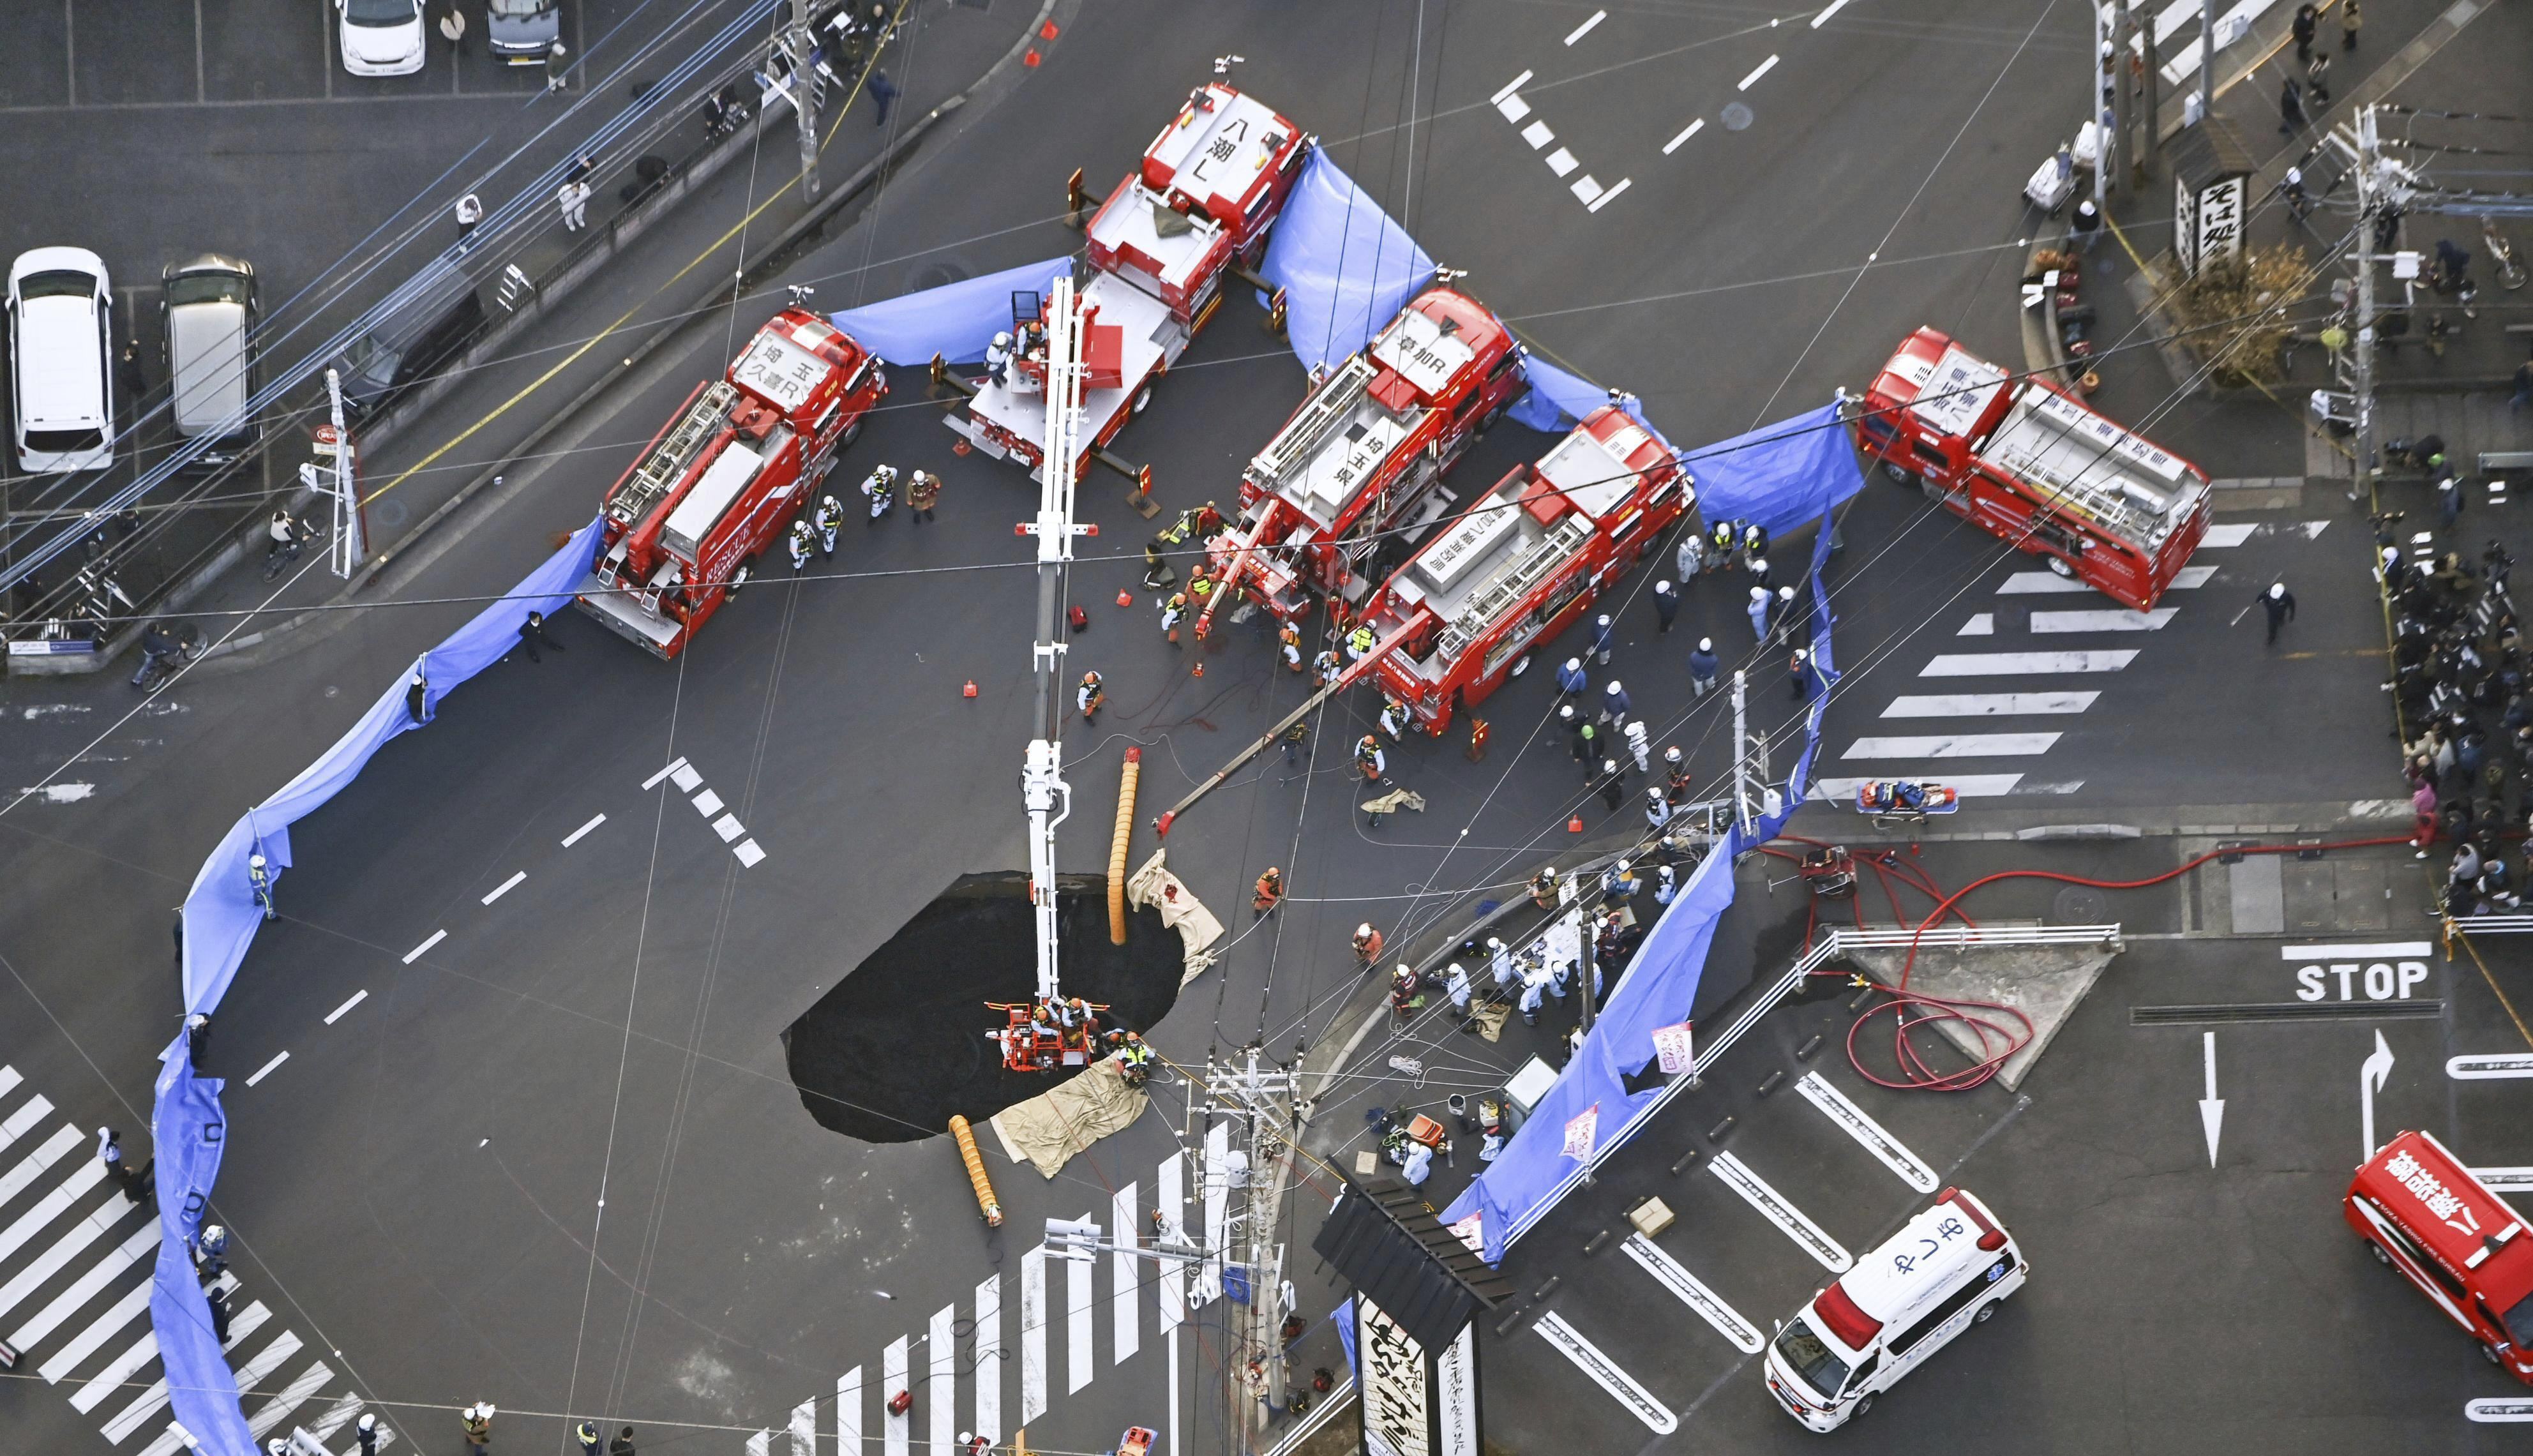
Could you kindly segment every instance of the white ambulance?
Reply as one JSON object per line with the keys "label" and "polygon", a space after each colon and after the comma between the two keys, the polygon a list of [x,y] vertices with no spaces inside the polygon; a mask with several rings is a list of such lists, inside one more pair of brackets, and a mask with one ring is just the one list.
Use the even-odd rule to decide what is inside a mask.
{"label": "white ambulance", "polygon": [[2018,1248],[1985,1207],[1965,1191],[1948,1189],[1889,1241],[1859,1259],[1779,1329],[1764,1366],[1767,1385],[1779,1404],[1810,1430],[1829,1431],[1870,1409],[1876,1397],[1973,1323],[1985,1321],[1998,1304],[2022,1286],[2029,1271]]}

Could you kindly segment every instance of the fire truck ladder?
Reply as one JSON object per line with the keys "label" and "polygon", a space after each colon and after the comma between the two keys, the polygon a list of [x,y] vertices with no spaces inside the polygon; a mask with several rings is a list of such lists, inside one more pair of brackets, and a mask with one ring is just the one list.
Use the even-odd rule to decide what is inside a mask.
{"label": "fire truck ladder", "polygon": [[1021,524],[1020,532],[1037,537],[1038,590],[1036,633],[1031,650],[1039,735],[1027,746],[1022,785],[1030,831],[1031,892],[1035,923],[1037,995],[1046,1002],[1059,997],[1055,849],[1055,831],[1070,812],[1070,787],[1063,778],[1060,740],[1064,712],[1063,667],[1066,655],[1063,590],[1077,536],[1096,531],[1074,522],[1075,476],[1068,463],[1075,458],[1083,423],[1083,320],[1070,277],[1055,281],[1049,311],[1044,456],[1039,508],[1033,521]]}
{"label": "fire truck ladder", "polygon": [[1559,523],[1515,564],[1476,593],[1440,636],[1440,651],[1454,660],[1494,623],[1505,608],[1518,601],[1555,568],[1571,559],[1591,535],[1591,528],[1578,516],[1569,515]]}
{"label": "fire truck ladder", "polygon": [[1312,458],[1323,439],[1335,425],[1345,419],[1365,392],[1372,378],[1372,368],[1363,354],[1351,357],[1255,462],[1273,486],[1297,463]]}
{"label": "fire truck ladder", "polygon": [[609,506],[609,514],[628,527],[644,519],[679,479],[697,451],[726,418],[737,397],[736,389],[725,379],[711,383],[688,411],[634,471],[625,488]]}

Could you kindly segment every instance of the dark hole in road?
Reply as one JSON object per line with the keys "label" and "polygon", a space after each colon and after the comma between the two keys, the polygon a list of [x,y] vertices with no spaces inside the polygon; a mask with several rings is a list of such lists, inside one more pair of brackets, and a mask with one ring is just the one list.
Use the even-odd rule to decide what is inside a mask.
{"label": "dark hole in road", "polygon": [[[1004,1023],[984,1003],[1027,1001],[1035,986],[1034,930],[1025,872],[964,876],[911,919],[789,1027],[784,1036],[789,1073],[813,1119],[830,1131],[872,1142],[910,1141],[944,1133],[953,1113],[976,1123],[1076,1074],[1035,1075],[1007,1072],[986,1032]],[[1152,910],[1129,910],[1127,944],[1109,943],[1105,875],[1067,875],[1058,879],[1059,961],[1064,992],[1112,1007],[1109,1017],[1140,1032],[1165,1016],[1176,998],[1183,961],[1182,941]]]}

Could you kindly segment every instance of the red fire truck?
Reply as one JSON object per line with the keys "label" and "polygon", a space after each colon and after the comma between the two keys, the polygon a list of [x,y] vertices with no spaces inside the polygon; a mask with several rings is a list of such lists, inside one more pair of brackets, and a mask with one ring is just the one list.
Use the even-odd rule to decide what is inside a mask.
{"label": "red fire truck", "polygon": [[1384,694],[1407,705],[1417,724],[1436,735],[1445,729],[1456,707],[1473,707],[1521,668],[1534,645],[1562,631],[1693,502],[1693,486],[1665,445],[1620,409],[1605,405],[1595,411],[1535,464],[1517,468],[1461,513],[1372,595],[1363,618],[1382,642],[1406,634],[1374,670]]}
{"label": "red fire truck", "polygon": [[2151,609],[2205,535],[2209,515],[2209,484],[2199,468],[2091,411],[2076,397],[2035,377],[2016,379],[1933,328],[1919,328],[1907,339],[1874,380],[1854,417],[1858,448],[1881,459],[1894,480],[1920,487],[1930,499],[2140,612]]}
{"label": "red fire truck", "polygon": [[722,379],[701,384],[606,495],[603,543],[596,564],[577,589],[577,603],[610,627],[662,659],[674,658],[692,634],[744,580],[756,556],[777,541],[840,449],[857,434],[862,416],[888,392],[882,363],[826,320],[796,305],[779,314],[758,331]]}
{"label": "red fire truck", "polygon": [[[1174,363],[1219,303],[1225,275],[1254,267],[1312,144],[1293,123],[1226,85],[1200,87],[1146,150],[1139,171],[1123,179],[1088,224],[1088,271],[1080,292],[1091,316],[1083,340],[1088,377],[1076,478],[1149,399],[1152,383]],[[975,382],[964,410],[948,417],[949,427],[992,457],[1017,459],[1035,473],[1041,462],[1045,430],[1043,293],[1022,292],[1014,296],[1015,356],[1002,380]]]}
{"label": "red fire truck", "polygon": [[2406,1131],[2358,1168],[2343,1201],[2342,1215],[2379,1260],[2400,1272],[2479,1344],[2486,1359],[2527,1384],[2533,1384],[2533,1239],[2512,1207],[2430,1134]]}
{"label": "red fire truck", "polygon": [[[1316,387],[1243,475],[1241,519],[1208,547],[1218,579],[1289,620],[1307,611],[1316,592],[1356,602],[1409,552],[1399,529],[1439,513],[1443,504],[1431,490],[1481,432],[1491,428],[1527,384],[1520,348],[1485,307],[1452,289],[1435,286],[1408,303],[1368,348],[1348,359]],[[1198,625],[1202,636],[1230,591],[1216,590]]]}

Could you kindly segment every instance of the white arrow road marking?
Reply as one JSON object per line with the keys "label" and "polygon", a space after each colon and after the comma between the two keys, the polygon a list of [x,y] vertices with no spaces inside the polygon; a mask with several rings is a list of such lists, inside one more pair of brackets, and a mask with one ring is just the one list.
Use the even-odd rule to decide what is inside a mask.
{"label": "white arrow road marking", "polygon": [[2485,1424],[2506,1424],[2533,1423],[2533,1398],[2513,1398],[2486,1399],[2467,1401],[2465,1412],[2468,1421]]}
{"label": "white arrow road marking", "polygon": [[2499,1054],[2495,1055],[2466,1055],[2449,1058],[2445,1066],[2448,1077],[2457,1079],[2485,1079],[2533,1077],[2533,1055],[2517,1054]]}
{"label": "white arrow road marking", "polygon": [[1676,1432],[1679,1424],[1671,1412],[1636,1380],[1584,1338],[1556,1311],[1542,1313],[1531,1327],[1550,1342],[1556,1349],[1658,1434]]}
{"label": "white arrow road marking", "polygon": [[2208,1147],[2209,1165],[2212,1170],[2216,1164],[2224,1101],[2217,1097],[2217,1078],[2215,1063],[2215,1032],[2210,1030],[2204,1033],[2205,1081],[2206,1094],[2199,1104]]}
{"label": "white arrow road marking", "polygon": [[1719,1153],[1709,1165],[1710,1171],[1813,1257],[1836,1274],[1853,1266],[1853,1256],[1825,1232],[1731,1152]]}
{"label": "white arrow road marking", "polygon": [[1660,1283],[1744,1354],[1756,1355],[1764,1348],[1764,1340],[1753,1324],[1700,1282],[1686,1268],[1641,1233],[1631,1234],[1621,1248]]}
{"label": "white arrow road marking", "polygon": [[1797,1082],[1797,1090],[1906,1183],[1923,1194],[1935,1192],[1940,1181],[1934,1171],[1839,1089],[1815,1072],[1808,1072]]}
{"label": "white arrow road marking", "polygon": [[2364,1150],[2360,1161],[2370,1160],[2378,1149],[2375,1134],[2374,1095],[2387,1083],[2395,1060],[2379,1028],[2375,1034],[2375,1049],[2361,1066],[2360,1082]]}

